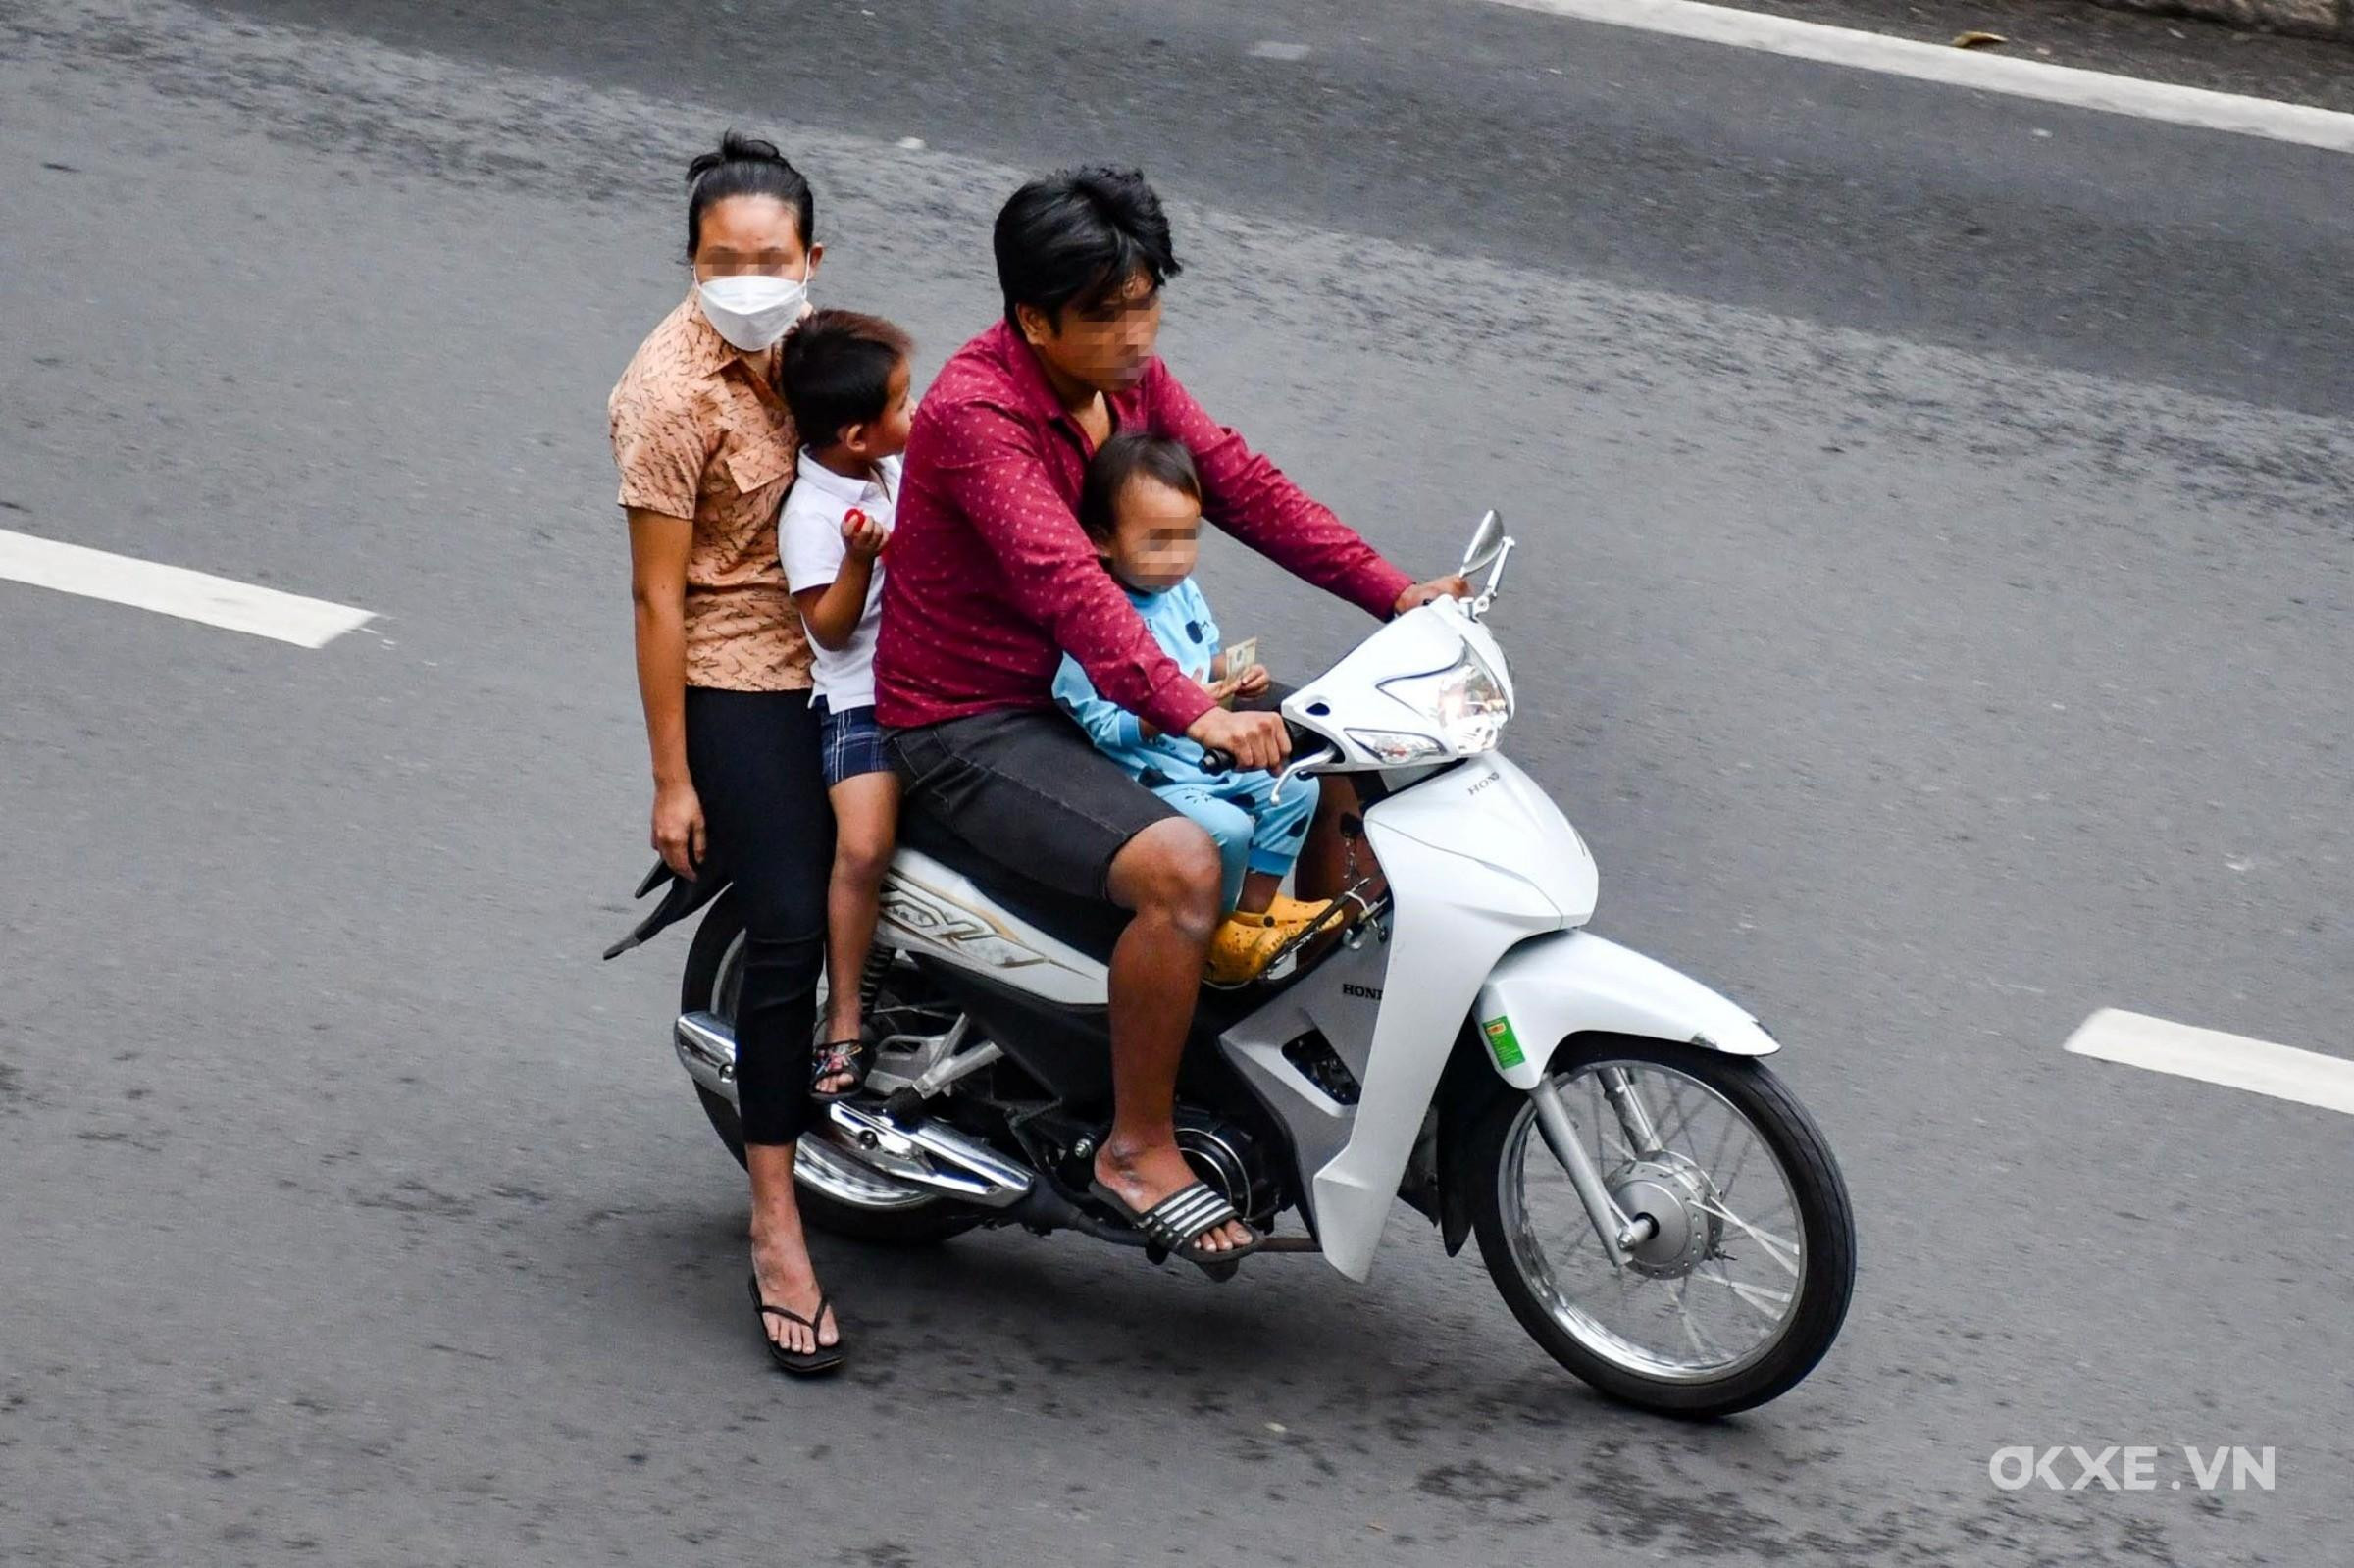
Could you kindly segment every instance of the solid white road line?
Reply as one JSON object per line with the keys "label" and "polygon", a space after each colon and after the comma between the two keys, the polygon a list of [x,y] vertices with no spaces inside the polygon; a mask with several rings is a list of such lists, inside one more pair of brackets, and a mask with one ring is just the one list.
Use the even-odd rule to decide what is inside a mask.
{"label": "solid white road line", "polygon": [[2354,153],[2354,114],[2164,83],[1680,0],[1488,0],[1494,4],[2080,108]]}
{"label": "solid white road line", "polygon": [[0,529],[0,578],[148,610],[315,649],[372,620],[371,612],[203,574]]}
{"label": "solid white road line", "polygon": [[2354,1114],[2354,1061],[2116,1009],[2102,1009],[2086,1021],[2065,1043],[2069,1052]]}

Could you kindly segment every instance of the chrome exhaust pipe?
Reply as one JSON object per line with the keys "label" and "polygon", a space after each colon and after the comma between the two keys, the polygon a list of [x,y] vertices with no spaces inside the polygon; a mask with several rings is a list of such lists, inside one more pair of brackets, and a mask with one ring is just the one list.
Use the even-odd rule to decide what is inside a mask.
{"label": "chrome exhaust pipe", "polygon": [[1033,1173],[975,1140],[934,1122],[903,1127],[882,1111],[836,1101],[826,1107],[833,1125],[825,1132],[830,1145],[868,1169],[904,1184],[990,1208],[1009,1208],[1032,1189]]}
{"label": "chrome exhaust pipe", "polygon": [[698,1011],[681,1015],[674,1024],[674,1045],[682,1065],[696,1084],[732,1103],[737,1103],[738,1093],[735,1082],[735,1040],[729,1024],[712,1013]]}
{"label": "chrome exhaust pipe", "polygon": [[[941,1196],[991,1208],[1006,1208],[1020,1201],[1032,1189],[1035,1174],[979,1142],[935,1122],[903,1127],[879,1108],[834,1101],[824,1106],[827,1120],[803,1138],[799,1163],[805,1177],[832,1195],[870,1206],[889,1206],[888,1197]],[[696,1084],[733,1104],[737,1101],[734,1036],[728,1022],[706,1011],[679,1016],[674,1027],[674,1044],[683,1067]],[[845,1163],[856,1168],[854,1173],[838,1169]],[[886,1191],[871,1189],[878,1178]]]}

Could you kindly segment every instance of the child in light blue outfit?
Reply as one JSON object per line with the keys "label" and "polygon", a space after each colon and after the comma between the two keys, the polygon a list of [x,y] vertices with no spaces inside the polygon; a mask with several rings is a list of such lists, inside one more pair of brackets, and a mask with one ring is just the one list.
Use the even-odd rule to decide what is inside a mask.
{"label": "child in light blue outfit", "polygon": [[[1135,715],[1100,696],[1076,662],[1066,655],[1053,686],[1057,702],[1086,729],[1096,744],[1155,793],[1207,830],[1221,851],[1225,909],[1265,913],[1267,900],[1258,900],[1255,912],[1245,906],[1245,880],[1254,873],[1270,879],[1264,891],[1270,895],[1299,856],[1314,803],[1313,787],[1300,784],[1273,801],[1274,776],[1264,770],[1208,774],[1202,769],[1203,747],[1185,736],[1146,733],[1149,727]],[[1129,598],[1161,647],[1214,696],[1239,691],[1239,683],[1221,668],[1219,631],[1198,583],[1190,577],[1163,592],[1150,593],[1129,589]]]}
{"label": "child in light blue outfit", "polygon": [[[1221,851],[1224,906],[1233,915],[1212,941],[1211,978],[1248,978],[1324,906],[1279,898],[1279,886],[1302,851],[1315,801],[1313,786],[1298,783],[1277,802],[1274,775],[1265,771],[1204,772],[1203,747],[1185,736],[1168,734],[1101,696],[1076,661],[1066,654],[1052,686],[1056,700],[1103,751],[1156,794],[1206,830]],[[1163,437],[1124,433],[1105,442],[1093,461],[1083,488],[1078,518],[1162,650],[1220,702],[1262,694],[1270,683],[1264,666],[1230,670],[1208,603],[1190,575],[1199,554],[1200,483],[1185,446]]]}

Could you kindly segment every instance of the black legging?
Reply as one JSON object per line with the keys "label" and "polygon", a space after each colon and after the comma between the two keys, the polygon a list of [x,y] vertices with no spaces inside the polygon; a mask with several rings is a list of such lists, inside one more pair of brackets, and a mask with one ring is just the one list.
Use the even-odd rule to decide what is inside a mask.
{"label": "black legging", "polygon": [[822,776],[818,728],[806,691],[743,692],[691,686],[686,693],[685,720],[689,767],[705,815],[708,852],[733,882],[733,894],[747,929],[735,1029],[740,1108],[744,1141],[755,1144],[792,1143],[808,1125],[816,988],[824,958],[834,822]]}

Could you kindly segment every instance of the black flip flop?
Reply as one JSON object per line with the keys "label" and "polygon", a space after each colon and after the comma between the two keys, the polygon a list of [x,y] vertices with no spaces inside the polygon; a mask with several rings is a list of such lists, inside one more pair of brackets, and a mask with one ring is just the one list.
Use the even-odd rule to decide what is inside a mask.
{"label": "black flip flop", "polygon": [[[813,1055],[810,1098],[821,1103],[830,1103],[850,1098],[863,1090],[870,1067],[870,1048],[862,1037],[818,1044]],[[835,1090],[821,1090],[816,1087],[826,1080],[845,1073],[850,1076],[850,1084]]]}
{"label": "black flip flop", "polygon": [[756,1308],[756,1321],[772,1359],[781,1370],[798,1377],[811,1377],[840,1370],[844,1361],[842,1345],[818,1346],[810,1352],[794,1352],[767,1335],[767,1317],[774,1315],[809,1329],[814,1342],[827,1312],[830,1298],[822,1294],[813,1316],[805,1318],[787,1309],[769,1304],[761,1297],[756,1273],[748,1279],[750,1296]]}
{"label": "black flip flop", "polygon": [[1233,1277],[1240,1262],[1258,1250],[1265,1239],[1246,1224],[1251,1239],[1239,1247],[1211,1251],[1197,1244],[1203,1233],[1242,1218],[1229,1201],[1205,1184],[1197,1182],[1171,1194],[1148,1210],[1137,1212],[1111,1188],[1099,1181],[1091,1183],[1091,1193],[1143,1233],[1151,1244],[1195,1265],[1220,1284]]}

